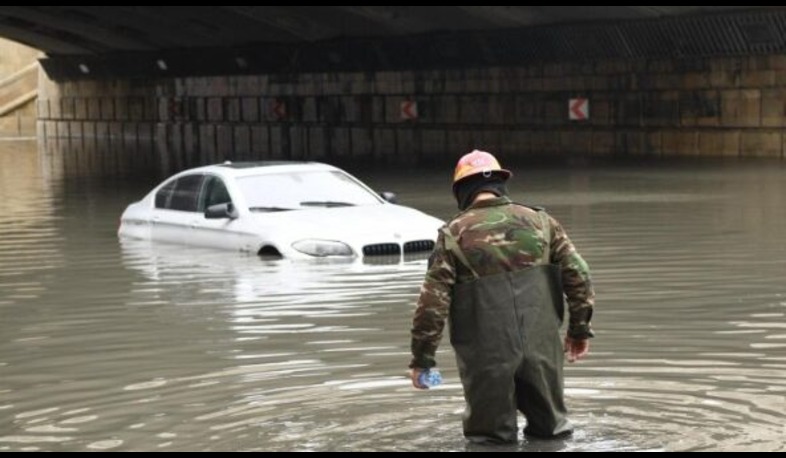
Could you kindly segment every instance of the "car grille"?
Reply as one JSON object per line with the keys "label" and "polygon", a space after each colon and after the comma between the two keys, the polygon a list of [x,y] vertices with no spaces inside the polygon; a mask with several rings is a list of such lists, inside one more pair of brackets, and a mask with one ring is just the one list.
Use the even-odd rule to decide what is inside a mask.
{"label": "car grille", "polygon": [[[363,253],[365,257],[378,256],[400,256],[402,252],[402,248],[400,244],[391,243],[389,244],[382,244],[368,245],[363,248]],[[435,242],[428,240],[424,240],[422,241],[415,241],[404,244],[403,249],[404,254],[409,254],[428,253],[432,252],[435,246]]]}
{"label": "car grille", "polygon": [[379,244],[375,245],[369,245],[364,247],[363,252],[364,256],[388,256],[395,255],[397,256],[401,254],[401,249],[400,245],[396,244]]}
{"label": "car grille", "polygon": [[435,244],[433,241],[427,240],[422,241],[417,241],[406,243],[404,246],[404,252],[408,254],[411,253],[417,253],[430,252],[434,250]]}

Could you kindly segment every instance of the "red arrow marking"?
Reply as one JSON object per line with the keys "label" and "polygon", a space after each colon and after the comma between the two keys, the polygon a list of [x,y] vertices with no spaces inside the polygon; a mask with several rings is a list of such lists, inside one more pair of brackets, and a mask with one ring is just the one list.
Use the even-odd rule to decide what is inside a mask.
{"label": "red arrow marking", "polygon": [[585,109],[587,103],[587,99],[576,99],[572,105],[570,109],[574,119],[579,120],[586,120],[587,116]]}
{"label": "red arrow marking", "polygon": [[402,103],[402,117],[405,119],[415,119],[418,117],[417,110],[417,103],[415,102],[410,101]]}
{"label": "red arrow marking", "polygon": [[275,100],[273,103],[272,111],[275,117],[280,120],[286,118],[287,113],[286,106],[285,102],[280,100]]}

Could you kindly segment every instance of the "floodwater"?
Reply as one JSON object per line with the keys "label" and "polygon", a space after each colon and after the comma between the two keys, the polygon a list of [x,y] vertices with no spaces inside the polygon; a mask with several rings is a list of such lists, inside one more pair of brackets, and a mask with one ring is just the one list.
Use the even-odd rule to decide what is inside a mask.
{"label": "floodwater", "polygon": [[[462,394],[449,344],[442,347],[438,358],[447,384],[430,392],[414,392],[406,379],[410,321],[426,261],[384,265],[266,262],[253,256],[117,241],[117,219],[127,204],[142,197],[160,178],[114,174],[135,160],[104,155],[39,153],[32,143],[0,143],[0,451],[467,451],[461,432]],[[578,432],[570,441],[523,442],[511,450],[618,451],[786,451],[786,166],[779,163],[684,163],[597,167],[514,168],[513,194],[517,200],[545,206],[563,223],[592,268],[598,296],[595,326],[598,335],[590,359],[567,370],[567,397]],[[449,192],[449,170],[350,170],[377,190],[397,191],[404,203],[446,219],[455,211]]]}

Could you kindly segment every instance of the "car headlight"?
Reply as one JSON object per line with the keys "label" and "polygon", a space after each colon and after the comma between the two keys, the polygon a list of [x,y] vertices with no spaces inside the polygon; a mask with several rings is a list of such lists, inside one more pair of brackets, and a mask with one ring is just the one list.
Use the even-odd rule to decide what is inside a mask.
{"label": "car headlight", "polygon": [[346,244],[341,242],[321,240],[302,240],[292,244],[292,247],[296,250],[307,255],[317,257],[350,257],[354,256],[353,250]]}

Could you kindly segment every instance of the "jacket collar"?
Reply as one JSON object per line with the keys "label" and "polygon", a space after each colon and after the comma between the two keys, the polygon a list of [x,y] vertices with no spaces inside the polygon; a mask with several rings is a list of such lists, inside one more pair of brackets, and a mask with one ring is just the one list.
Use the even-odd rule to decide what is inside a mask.
{"label": "jacket collar", "polygon": [[487,208],[512,204],[512,200],[508,197],[505,196],[492,199],[484,200],[474,203],[468,210],[478,209],[483,208]]}

